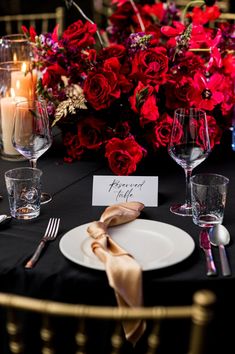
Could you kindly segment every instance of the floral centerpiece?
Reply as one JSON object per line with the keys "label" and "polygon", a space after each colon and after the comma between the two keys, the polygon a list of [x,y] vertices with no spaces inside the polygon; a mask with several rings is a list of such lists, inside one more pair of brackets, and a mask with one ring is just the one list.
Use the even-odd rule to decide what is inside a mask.
{"label": "floral centerpiece", "polygon": [[235,29],[234,24],[219,21],[220,11],[214,1],[192,1],[185,11],[180,12],[173,1],[146,3],[135,3],[131,0],[113,0],[114,9],[108,20],[108,27],[104,30],[100,29],[90,20],[85,15],[74,1],[65,1],[69,5],[75,5],[84,17],[68,27],[59,39],[57,26],[53,32],[37,35],[32,28],[27,32],[36,43],[36,64],[41,73],[37,88],[38,92],[48,101],[48,111],[53,125],[57,125],[62,129],[66,151],[65,160],[69,162],[81,159],[91,154],[103,155],[107,160],[113,173],[119,175],[129,175],[136,171],[138,164],[143,163],[146,156],[168,146],[173,118],[174,109],[181,107],[198,107],[206,111],[212,147],[220,141],[223,131],[231,125],[231,112],[235,101],[234,92],[235,66],[234,43]]}

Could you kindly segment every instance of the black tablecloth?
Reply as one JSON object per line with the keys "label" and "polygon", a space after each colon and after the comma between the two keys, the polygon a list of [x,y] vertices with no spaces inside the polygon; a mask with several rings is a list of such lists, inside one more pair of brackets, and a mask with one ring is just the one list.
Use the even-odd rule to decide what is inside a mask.
{"label": "black tablecloth", "polygon": [[[41,214],[37,219],[30,221],[22,221],[12,220],[10,224],[0,227],[0,291],[9,292],[35,297],[75,303],[110,305],[116,305],[113,291],[108,285],[105,272],[90,269],[77,265],[66,259],[59,249],[59,241],[67,231],[79,225],[98,219],[104,208],[92,206],[92,181],[94,175],[108,175],[112,174],[103,161],[81,161],[70,164],[63,163],[63,153],[60,144],[55,140],[53,147],[38,160],[38,167],[43,170],[43,189],[52,194],[53,198],[52,202],[41,206]],[[218,249],[213,249],[216,264],[219,270],[219,275],[215,277],[206,277],[205,256],[199,247],[198,238],[199,230],[190,217],[183,217],[171,214],[169,208],[174,201],[184,201],[185,182],[183,169],[174,162],[168,155],[166,151],[159,152],[154,159],[146,159],[146,164],[138,168],[136,175],[142,175],[159,176],[159,207],[146,207],[142,213],[141,218],[159,221],[174,225],[184,230],[191,235],[195,242],[195,250],[190,257],[178,264],[161,270],[148,271],[143,273],[144,289],[144,301],[146,306],[191,303],[193,293],[199,289],[211,289],[217,294],[217,316],[214,352],[226,352],[224,345],[229,343],[228,339],[233,330],[228,324],[229,317],[233,321],[235,305],[235,244],[233,238],[235,231],[235,171],[234,167],[235,155],[231,148],[230,141],[230,131],[223,138],[220,145],[216,146],[209,157],[193,171],[193,173],[208,172],[223,174],[230,179],[224,222],[231,235],[231,244],[226,248],[233,272],[231,277],[222,277]],[[26,270],[23,265],[34,250],[45,229],[50,217],[61,217],[61,223],[59,235],[42,256],[33,270]],[[9,213],[9,209],[4,178],[5,171],[15,167],[26,166],[28,161],[14,162],[0,160],[0,193],[4,197],[0,204],[0,214]],[[220,330],[222,337],[217,337]]]}

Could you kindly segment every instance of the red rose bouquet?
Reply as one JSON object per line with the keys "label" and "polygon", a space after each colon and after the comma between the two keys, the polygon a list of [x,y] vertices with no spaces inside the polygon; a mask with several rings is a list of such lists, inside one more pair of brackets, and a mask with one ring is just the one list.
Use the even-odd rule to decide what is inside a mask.
{"label": "red rose bouquet", "polygon": [[[69,26],[58,39],[57,28],[51,33],[47,33],[36,36],[31,28],[31,36],[35,39],[37,51],[36,64],[41,73],[38,85],[38,93],[47,99],[49,112],[53,125],[57,124],[63,131],[66,161],[81,159],[89,154],[101,154],[106,158],[113,173],[119,175],[128,175],[134,173],[137,167],[144,159],[146,155],[167,147],[171,130],[174,109],[181,107],[199,107],[206,111],[212,147],[219,142],[223,131],[230,126],[231,113],[235,100],[234,90],[235,68],[235,27],[232,23],[219,21],[220,11],[213,1],[194,1],[201,6],[189,7],[195,3],[190,3],[185,11],[180,12],[173,2],[135,3],[131,0],[113,0],[114,11],[108,20],[108,27],[102,31],[90,20],[79,20]],[[74,5],[81,10],[73,1],[67,1],[68,5]]]}

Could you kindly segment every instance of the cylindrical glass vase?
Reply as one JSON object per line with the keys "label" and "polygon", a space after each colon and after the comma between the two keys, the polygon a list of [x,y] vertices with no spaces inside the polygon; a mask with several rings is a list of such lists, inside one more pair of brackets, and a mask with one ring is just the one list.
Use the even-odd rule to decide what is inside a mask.
{"label": "cylindrical glass vase", "polygon": [[33,99],[35,96],[36,78],[34,77],[34,73],[31,66],[31,62],[21,61],[12,61],[8,62],[4,62],[0,63],[0,122],[1,158],[8,160],[21,160],[24,158],[15,149],[12,144],[12,135],[14,123],[15,107],[16,103],[23,100],[23,101]]}
{"label": "cylindrical glass vase", "polygon": [[15,61],[29,61],[33,60],[33,46],[31,42],[22,34],[13,34],[9,35],[6,35],[1,38],[0,45],[0,61],[2,62]]}

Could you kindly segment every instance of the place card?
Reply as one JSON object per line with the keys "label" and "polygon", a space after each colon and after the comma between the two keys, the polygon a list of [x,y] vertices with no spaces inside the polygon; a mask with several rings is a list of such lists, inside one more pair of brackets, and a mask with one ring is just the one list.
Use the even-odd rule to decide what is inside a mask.
{"label": "place card", "polygon": [[152,207],[154,206],[158,206],[158,177],[146,176],[107,176],[95,175],[93,179],[92,206],[106,206],[114,204],[119,203],[134,201],[142,202],[146,206]]}

